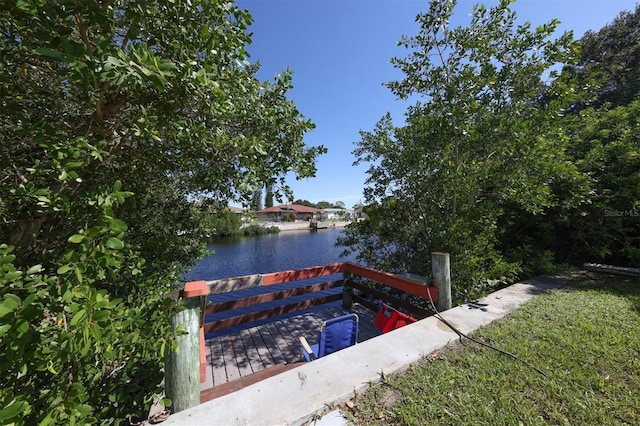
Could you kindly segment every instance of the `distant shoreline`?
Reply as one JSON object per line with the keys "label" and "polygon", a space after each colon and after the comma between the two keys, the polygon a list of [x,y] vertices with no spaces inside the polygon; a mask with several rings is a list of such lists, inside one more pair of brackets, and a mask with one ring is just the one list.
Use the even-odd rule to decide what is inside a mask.
{"label": "distant shoreline", "polygon": [[[295,222],[266,222],[261,226],[268,227],[278,227],[281,231],[304,230],[311,230],[310,223],[307,221],[299,221]],[[323,221],[318,223],[318,228],[324,228],[328,229],[339,228],[343,228],[347,226],[351,222],[347,221]]]}

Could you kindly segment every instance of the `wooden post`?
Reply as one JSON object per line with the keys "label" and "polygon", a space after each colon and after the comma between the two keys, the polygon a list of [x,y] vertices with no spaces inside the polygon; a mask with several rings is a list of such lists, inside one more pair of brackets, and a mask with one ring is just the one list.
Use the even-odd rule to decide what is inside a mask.
{"label": "wooden post", "polygon": [[166,395],[172,402],[171,410],[175,413],[193,407],[200,404],[201,361],[204,354],[203,337],[201,330],[201,309],[203,297],[207,294],[207,287],[204,281],[185,283],[185,288],[181,295],[184,302],[185,308],[170,318],[170,324],[175,332],[181,325],[187,334],[176,336],[177,344],[177,350],[169,349],[165,365],[165,389]]}
{"label": "wooden post", "polygon": [[432,252],[432,274],[434,282],[438,289],[438,295],[436,307],[439,312],[446,311],[452,307],[451,290],[450,265],[449,254],[440,252]]}
{"label": "wooden post", "polygon": [[348,281],[352,278],[352,274],[347,272],[343,272],[343,290],[342,294],[343,298],[343,308],[349,310],[351,309],[353,301],[353,288],[348,285]]}

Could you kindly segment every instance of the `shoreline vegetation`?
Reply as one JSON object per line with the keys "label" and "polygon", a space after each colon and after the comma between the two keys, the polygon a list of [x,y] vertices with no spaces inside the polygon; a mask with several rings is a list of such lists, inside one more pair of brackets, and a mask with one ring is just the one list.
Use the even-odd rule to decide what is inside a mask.
{"label": "shoreline vegetation", "polygon": [[250,236],[267,234],[274,233],[279,233],[280,229],[275,226],[263,226],[259,224],[250,224],[240,228],[237,235],[244,236]]}
{"label": "shoreline vegetation", "polygon": [[310,231],[326,229],[344,228],[351,222],[345,221],[331,221],[317,222],[317,228],[312,228],[310,221],[296,221],[294,222],[265,222],[257,224],[253,223],[240,228],[239,235],[245,236],[258,235],[291,231],[302,231],[306,230]]}
{"label": "shoreline vegetation", "polygon": [[[275,232],[283,231],[304,230],[311,230],[310,223],[309,221],[302,221],[291,222],[264,222],[258,226],[269,229],[276,228],[279,230]],[[352,222],[348,221],[317,221],[318,229],[331,228],[343,228]]]}
{"label": "shoreline vegetation", "polygon": [[333,218],[325,220],[317,220],[311,217],[303,219],[295,219],[290,220],[274,221],[258,219],[253,215],[238,214],[230,209],[221,209],[221,210],[204,214],[205,219],[200,230],[201,235],[207,240],[231,237],[252,236],[276,233],[281,231],[302,230],[315,230],[331,228],[344,228],[353,221],[358,219],[346,220],[343,218]]}
{"label": "shoreline vegetation", "polygon": [[317,229],[310,228],[310,221],[301,221],[291,222],[254,222],[245,224],[238,227],[235,231],[231,232],[228,229],[220,234],[206,233],[206,240],[214,240],[222,238],[249,236],[255,236],[269,234],[276,234],[282,232],[293,231],[316,230],[344,228],[352,222],[348,221],[325,221],[317,222]]}

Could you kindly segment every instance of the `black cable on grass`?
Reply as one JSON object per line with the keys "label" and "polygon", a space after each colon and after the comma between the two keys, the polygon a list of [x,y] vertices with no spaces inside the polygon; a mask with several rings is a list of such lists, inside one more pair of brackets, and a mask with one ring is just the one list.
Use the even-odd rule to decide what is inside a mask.
{"label": "black cable on grass", "polygon": [[435,312],[434,317],[435,317],[449,327],[453,331],[461,338],[465,338],[480,345],[493,350],[510,357],[520,362],[539,373],[541,375],[546,378],[548,378],[547,374],[543,371],[525,360],[524,360],[516,355],[495,347],[489,344],[475,338],[469,336],[462,332],[442,317],[436,307],[432,299],[430,291],[427,291],[429,298],[430,303],[433,310]]}

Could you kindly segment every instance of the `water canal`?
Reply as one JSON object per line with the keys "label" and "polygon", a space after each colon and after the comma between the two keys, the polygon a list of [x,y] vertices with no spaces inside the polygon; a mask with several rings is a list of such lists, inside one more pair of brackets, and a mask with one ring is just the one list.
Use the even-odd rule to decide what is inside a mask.
{"label": "water canal", "polygon": [[334,246],[338,237],[342,232],[341,228],[319,230],[315,232],[305,230],[289,231],[252,237],[241,237],[230,239],[218,240],[207,247],[216,253],[206,257],[197,262],[191,270],[184,277],[186,281],[197,280],[203,280],[208,281],[217,279],[290,270],[347,261],[355,261],[355,256],[349,257],[339,257],[342,249]]}

